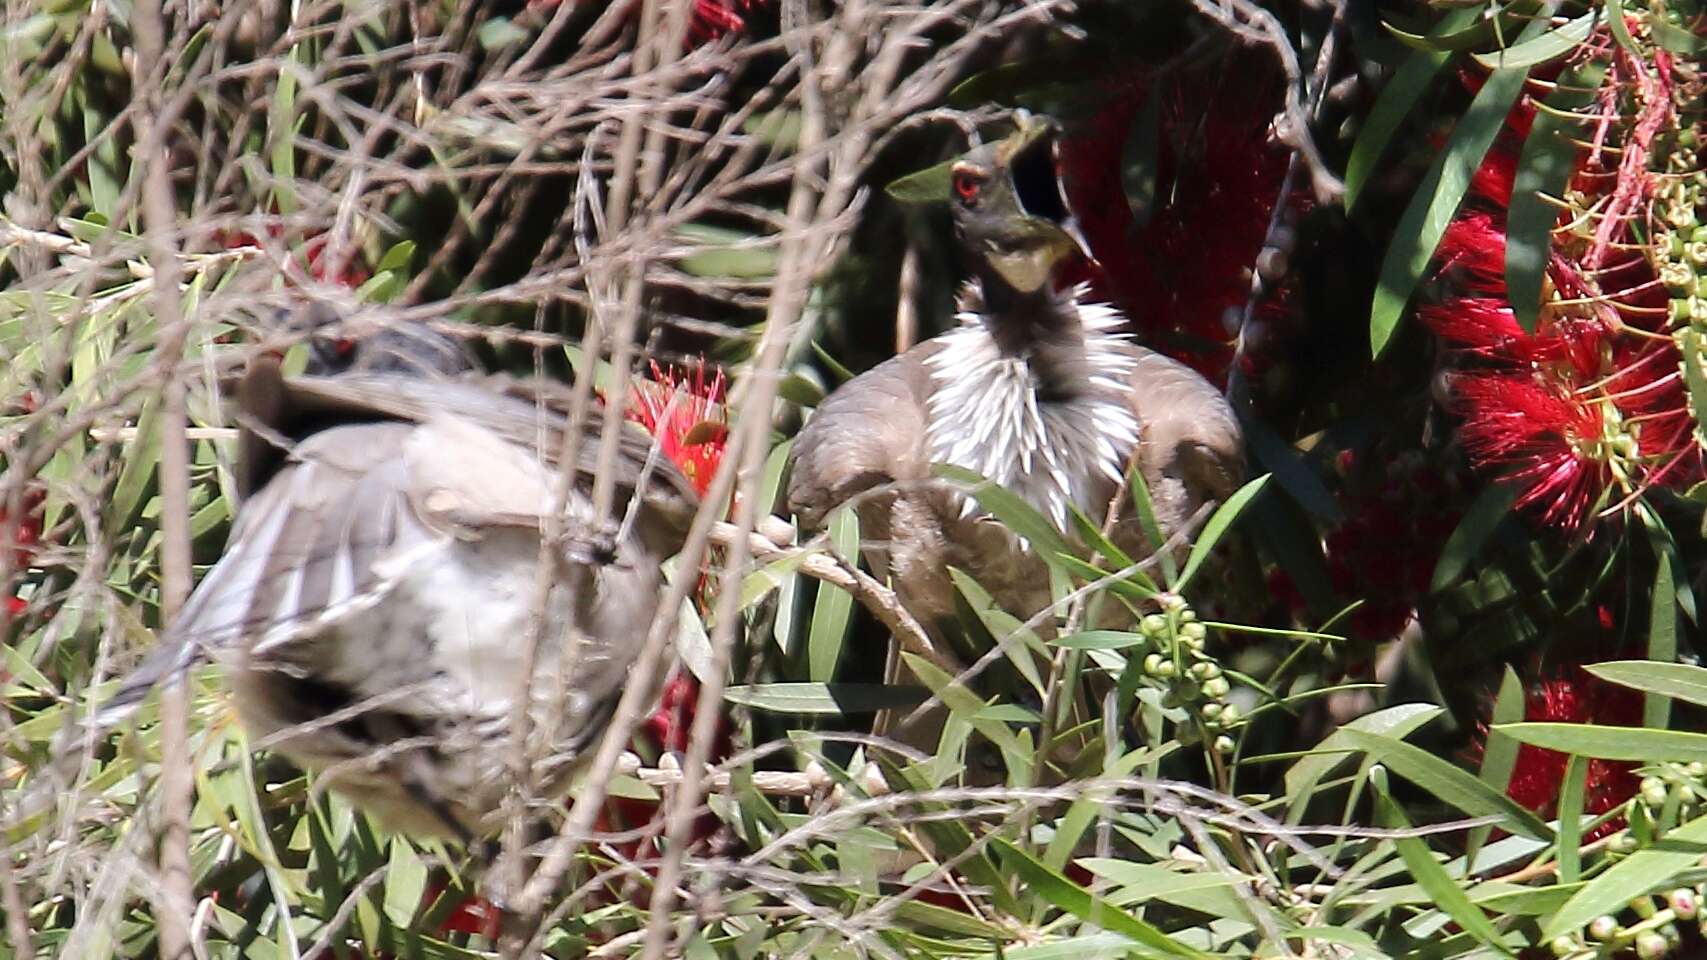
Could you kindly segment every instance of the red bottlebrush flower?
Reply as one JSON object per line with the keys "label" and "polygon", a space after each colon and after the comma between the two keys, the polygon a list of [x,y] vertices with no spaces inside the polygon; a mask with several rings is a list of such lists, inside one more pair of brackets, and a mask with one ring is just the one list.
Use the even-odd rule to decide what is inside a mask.
{"label": "red bottlebrush flower", "polygon": [[[1642,696],[1638,691],[1602,681],[1578,666],[1571,666],[1560,674],[1532,683],[1525,693],[1524,721],[1628,726],[1641,723]],[[1555,816],[1568,759],[1565,754],[1525,744],[1520,746],[1506,792],[1516,802],[1542,816]],[[1587,764],[1584,812],[1599,814],[1612,810],[1635,794],[1639,782],[1630,763],[1593,759]],[[1585,839],[1594,839],[1617,828],[1611,821]]]}
{"label": "red bottlebrush flower", "polygon": [[[1469,359],[1472,370],[1454,378],[1455,410],[1463,419],[1463,446],[1478,468],[1498,471],[1520,490],[1519,503],[1536,511],[1542,524],[1591,536],[1593,518],[1616,515],[1650,486],[1685,487],[1703,475],[1685,388],[1680,376],[1681,351],[1666,333],[1667,297],[1647,256],[1623,252],[1651,247],[1651,239],[1633,233],[1635,208],[1651,193],[1645,159],[1658,124],[1671,115],[1669,105],[1636,110],[1616,175],[1596,174],[1592,154],[1572,184],[1584,204],[1598,208],[1592,237],[1573,229],[1558,230],[1544,277],[1544,298],[1534,332],[1521,330],[1507,297],[1505,222],[1518,153],[1517,136],[1533,119],[1534,105],[1521,103],[1472,183],[1472,204],[1448,228],[1437,251],[1442,276],[1456,294],[1418,311],[1425,324]],[[1614,57],[1607,83],[1639,91],[1639,105],[1669,89],[1669,75],[1639,81],[1628,76],[1637,66],[1606,43],[1592,55]],[[1621,116],[1617,96],[1597,100],[1608,125]]]}
{"label": "red bottlebrush flower", "polygon": [[[700,46],[718,39],[728,34],[742,31],[745,27],[744,13],[762,0],[692,0],[692,5],[685,44],[689,48]],[[527,0],[528,9],[549,10],[557,7],[563,0]],[[639,4],[634,4],[636,11]]]}
{"label": "red bottlebrush flower", "polygon": [[9,616],[16,618],[24,613],[28,608],[28,601],[20,597],[14,596],[6,597],[6,605]]}
{"label": "red bottlebrush flower", "polygon": [[[473,934],[495,940],[499,933],[501,913],[498,907],[480,896],[474,895],[463,898],[451,911],[440,925],[440,932]],[[447,886],[443,883],[435,881],[428,886],[423,897],[423,905],[429,905],[438,899]]]}
{"label": "red bottlebrush flower", "polygon": [[727,445],[727,422],[722,403],[726,390],[726,381],[721,369],[709,376],[703,363],[690,376],[675,369],[661,370],[655,362],[651,366],[653,382],[639,382],[634,386],[628,417],[646,427],[658,440],[661,452],[679,467],[701,496],[707,492]]}
{"label": "red bottlebrush flower", "polygon": [[[1180,358],[1214,379],[1224,376],[1233,352],[1225,317],[1230,309],[1242,311],[1251,293],[1250,273],[1262,249],[1287,165],[1288,150],[1270,138],[1270,124],[1281,102],[1282,80],[1264,63],[1239,56],[1233,68],[1223,63],[1154,80],[1147,75],[1119,74],[1103,85],[1109,96],[1084,127],[1060,144],[1060,163],[1069,201],[1103,270],[1093,283],[1098,293],[1118,304],[1154,341],[1178,344]],[[1150,97],[1159,98],[1156,167],[1157,198],[1146,222],[1139,225],[1131,210],[1122,175],[1126,144]],[[1285,312],[1279,300],[1271,297],[1258,304],[1265,319]],[[1303,207],[1301,193],[1288,202]]]}

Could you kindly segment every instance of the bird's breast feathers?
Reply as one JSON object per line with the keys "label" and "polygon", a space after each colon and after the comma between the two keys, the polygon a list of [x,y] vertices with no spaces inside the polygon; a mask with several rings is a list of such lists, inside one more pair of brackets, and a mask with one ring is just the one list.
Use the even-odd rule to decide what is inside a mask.
{"label": "bird's breast feathers", "polygon": [[1094,502],[1105,495],[1108,483],[1119,483],[1140,433],[1128,396],[1128,385],[1136,360],[1125,335],[1118,332],[1123,316],[1104,304],[1076,304],[1084,327],[1084,365],[1088,378],[1060,399],[1041,399],[1037,375],[1026,357],[1005,354],[974,312],[960,313],[961,326],[939,338],[941,348],[927,359],[932,375],[927,440],[929,459],[972,470],[1021,496],[1063,530],[1067,530],[1069,503],[1093,518],[1107,505]]}

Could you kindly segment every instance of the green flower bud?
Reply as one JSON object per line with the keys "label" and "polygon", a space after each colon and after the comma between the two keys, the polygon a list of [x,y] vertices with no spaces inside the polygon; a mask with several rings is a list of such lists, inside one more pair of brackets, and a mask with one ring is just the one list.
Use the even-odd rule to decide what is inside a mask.
{"label": "green flower bud", "polygon": [[1668,905],[1675,915],[1684,919],[1693,919],[1697,914],[1699,907],[1699,902],[1694,891],[1688,888],[1678,888],[1668,893]]}
{"label": "green flower bud", "polygon": [[1669,946],[1662,935],[1654,931],[1645,931],[1635,939],[1635,948],[1639,960],[1661,960],[1669,951]]}
{"label": "green flower bud", "polygon": [[1196,641],[1201,641],[1207,636],[1207,629],[1202,623],[1193,621],[1185,623],[1181,626],[1180,630],[1181,636],[1189,640]]}
{"label": "green flower bud", "polygon": [[1140,632],[1148,636],[1154,637],[1164,635],[1167,630],[1167,620],[1162,614],[1149,614],[1144,617],[1140,624]]}
{"label": "green flower bud", "polygon": [[1557,957],[1567,957],[1576,951],[1577,946],[1574,940],[1568,936],[1560,936],[1553,939],[1549,945],[1552,953]]}
{"label": "green flower bud", "polygon": [[1223,756],[1231,755],[1234,751],[1236,746],[1232,738],[1225,735],[1219,735],[1214,741],[1213,745],[1215,750]]}
{"label": "green flower bud", "polygon": [[1205,696],[1215,700],[1224,697],[1230,692],[1230,685],[1224,677],[1216,677],[1203,682],[1202,689]]}
{"label": "green flower bud", "polygon": [[1602,915],[1595,918],[1588,924],[1587,931],[1588,936],[1594,940],[1603,942],[1612,939],[1617,933],[1619,926],[1615,918],[1609,915]]}
{"label": "green flower bud", "polygon": [[1165,661],[1161,655],[1156,653],[1151,653],[1144,658],[1143,663],[1143,669],[1146,674],[1152,676],[1160,676],[1162,666]]}
{"label": "green flower bud", "polygon": [[1223,709],[1223,705],[1216,702],[1210,702],[1203,705],[1200,709],[1201,716],[1207,721],[1215,721],[1222,715]]}

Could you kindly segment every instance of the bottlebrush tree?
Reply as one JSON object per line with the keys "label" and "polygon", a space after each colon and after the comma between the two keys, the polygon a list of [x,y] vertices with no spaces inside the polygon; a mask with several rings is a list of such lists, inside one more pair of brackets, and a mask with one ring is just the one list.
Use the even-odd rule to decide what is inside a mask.
{"label": "bottlebrush tree", "polygon": [[[1699,0],[1508,2],[1169,0],[1148,4],[718,0],[208,4],[63,2],[9,5],[0,28],[0,655],[0,954],[22,957],[1239,957],[1700,956],[1707,833],[1707,686],[1697,594],[1707,568],[1707,116],[1707,14]],[[548,384],[552,412],[651,438],[705,501],[641,645],[669,677],[657,702],[620,704],[567,798],[514,789],[515,815],[487,842],[460,844],[393,835],[242,732],[212,664],[114,730],[87,724],[216,558],[239,510],[236,375],[262,353],[300,370],[307,350],[285,316],[309,299],[333,304],[341,344],[389,325],[424,324],[461,339],[488,372]],[[839,382],[952,325],[965,272],[943,211],[951,158],[1014,129],[1018,110],[1050,114],[1062,128],[1056,171],[1090,254],[1066,279],[1122,310],[1133,338],[1193,366],[1225,392],[1244,424],[1252,478],[1173,545],[1126,557],[1083,517],[1060,528],[1013,498],[981,490],[980,508],[1042,557],[1056,605],[1029,623],[963,575],[953,624],[919,624],[867,556],[885,546],[846,512],[810,538],[780,512],[792,436]],[[892,742],[929,702],[943,720],[935,745]],[[1086,629],[1097,606],[1130,609],[1131,629]],[[1117,505],[1143,516],[1148,491],[1130,482]]]}

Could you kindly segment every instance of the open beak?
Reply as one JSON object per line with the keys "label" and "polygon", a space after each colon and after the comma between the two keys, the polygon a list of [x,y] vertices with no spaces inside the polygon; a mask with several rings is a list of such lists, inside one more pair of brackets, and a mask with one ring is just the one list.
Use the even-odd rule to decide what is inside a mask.
{"label": "open beak", "polygon": [[1058,230],[1086,260],[1095,265],[1097,261],[1077,219],[1071,211],[1059,171],[1060,156],[1059,129],[1053,122],[1032,120],[1023,127],[1007,157],[1007,169],[1021,212],[1026,216],[1045,221]]}

